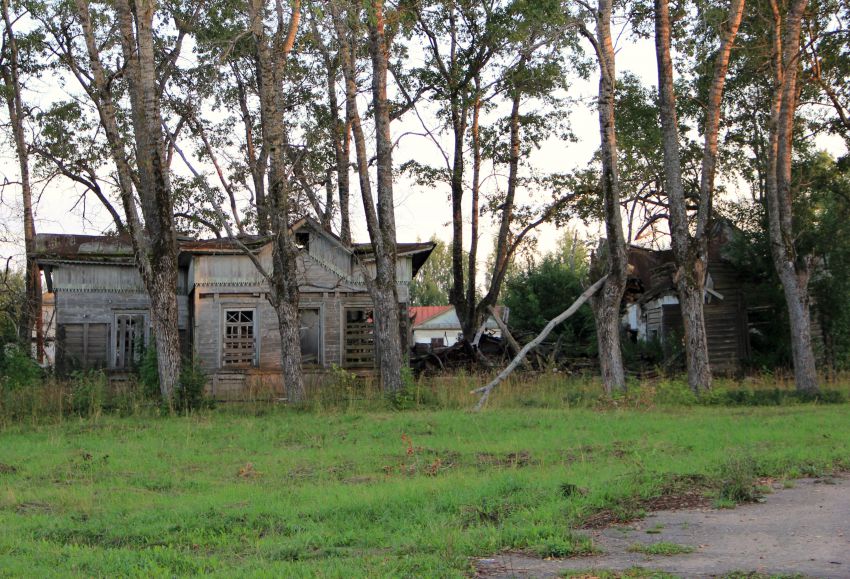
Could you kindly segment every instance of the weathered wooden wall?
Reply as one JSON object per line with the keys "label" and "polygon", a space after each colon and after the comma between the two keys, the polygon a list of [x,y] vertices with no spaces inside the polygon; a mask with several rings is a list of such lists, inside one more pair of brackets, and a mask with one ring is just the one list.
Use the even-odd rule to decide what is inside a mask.
{"label": "weathered wooden wall", "polygon": [[[724,262],[714,261],[709,263],[709,272],[716,292],[723,296],[723,300],[713,296],[704,307],[704,316],[708,338],[709,358],[712,371],[716,374],[734,374],[741,371],[744,362],[749,356],[749,340],[746,304],[741,285],[733,268]],[[665,340],[683,336],[683,327],[680,305],[663,305],[662,334]]]}
{"label": "weathered wooden wall", "polygon": [[[108,265],[59,264],[53,266],[52,276],[55,295],[55,322],[56,326],[57,370],[61,373],[78,368],[113,368],[115,350],[114,337],[116,315],[131,312],[144,312],[150,322],[150,301],[143,288],[140,276],[134,266]],[[188,299],[184,292],[177,295],[178,309],[178,326],[184,338],[189,325],[189,314]],[[186,275],[184,270],[180,277],[185,288]]]}

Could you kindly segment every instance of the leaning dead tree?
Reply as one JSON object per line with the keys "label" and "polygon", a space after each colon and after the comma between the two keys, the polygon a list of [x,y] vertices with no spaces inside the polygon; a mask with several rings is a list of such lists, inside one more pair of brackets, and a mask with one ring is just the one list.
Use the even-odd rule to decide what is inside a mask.
{"label": "leaning dead tree", "polygon": [[512,373],[523,361],[527,355],[531,351],[544,341],[554,328],[576,313],[582,305],[603,287],[608,277],[607,275],[598,280],[584,291],[573,303],[569,308],[551,320],[544,328],[537,337],[524,346],[505,369],[501,372],[488,384],[469,393],[474,394],[480,394],[480,398],[475,407],[476,411],[481,410],[486,403],[492,391]]}

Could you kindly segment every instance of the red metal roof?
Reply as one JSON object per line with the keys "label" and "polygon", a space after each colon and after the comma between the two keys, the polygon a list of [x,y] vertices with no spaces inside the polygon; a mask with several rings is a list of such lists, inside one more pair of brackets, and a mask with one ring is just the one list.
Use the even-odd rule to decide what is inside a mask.
{"label": "red metal roof", "polygon": [[448,305],[444,305],[442,306],[414,306],[409,308],[409,311],[411,319],[411,327],[417,326],[435,317],[452,309],[452,306]]}

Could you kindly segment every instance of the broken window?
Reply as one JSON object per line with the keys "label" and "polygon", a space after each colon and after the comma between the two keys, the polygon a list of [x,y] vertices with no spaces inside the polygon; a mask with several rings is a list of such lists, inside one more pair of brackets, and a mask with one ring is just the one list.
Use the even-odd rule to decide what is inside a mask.
{"label": "broken window", "polygon": [[256,348],[255,311],[251,309],[242,309],[238,310],[224,310],[224,323],[222,343],[222,366],[241,367],[256,365]]}
{"label": "broken window", "polygon": [[302,232],[300,231],[295,233],[295,245],[300,249],[307,251],[309,251],[310,236],[309,232]]}
{"label": "broken window", "polygon": [[146,316],[141,313],[127,313],[115,315],[115,328],[113,344],[114,352],[112,359],[112,368],[117,369],[131,369],[135,367],[141,358],[143,350],[146,345]]}
{"label": "broken window", "polygon": [[316,308],[299,310],[300,337],[302,360],[302,364],[307,365],[319,365],[321,362],[321,322],[320,309]]}
{"label": "broken window", "polygon": [[345,314],[344,365],[348,367],[374,367],[376,358],[375,353],[374,322],[372,310],[360,309],[346,309]]}

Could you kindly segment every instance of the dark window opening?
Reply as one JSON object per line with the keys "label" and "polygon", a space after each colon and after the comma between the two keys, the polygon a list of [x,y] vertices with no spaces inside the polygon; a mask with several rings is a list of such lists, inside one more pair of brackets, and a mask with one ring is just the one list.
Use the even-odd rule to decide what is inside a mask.
{"label": "dark window opening", "polygon": [[103,323],[83,323],[81,324],[60,324],[57,328],[57,357],[56,362],[58,371],[62,374],[81,369],[98,369],[107,367],[109,336],[109,324]]}
{"label": "dark window opening", "polygon": [[113,346],[112,368],[122,370],[127,370],[135,368],[140,360],[145,346],[146,328],[145,315],[137,313],[131,314],[119,314],[115,316],[115,332]]}
{"label": "dark window opening", "polygon": [[309,246],[310,236],[309,232],[295,232],[295,245],[300,249],[307,251],[309,251]]}
{"label": "dark window opening", "polygon": [[320,309],[316,308],[310,309],[301,309],[299,312],[299,329],[301,348],[302,364],[307,365],[317,365],[321,364],[321,320]]}

